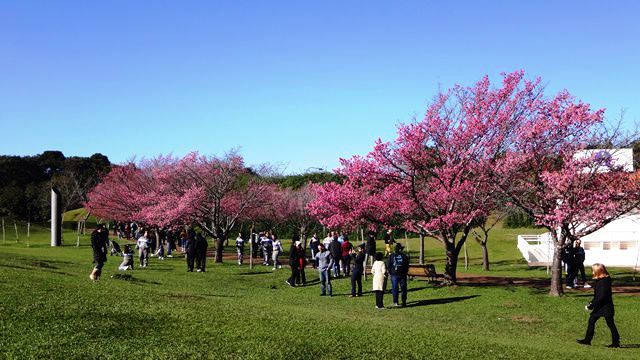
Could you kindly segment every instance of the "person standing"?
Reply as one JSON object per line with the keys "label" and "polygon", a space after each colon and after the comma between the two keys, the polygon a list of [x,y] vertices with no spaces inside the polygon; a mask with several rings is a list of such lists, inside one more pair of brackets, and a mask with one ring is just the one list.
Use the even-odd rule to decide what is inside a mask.
{"label": "person standing", "polygon": [[329,251],[325,248],[324,244],[320,244],[315,259],[316,261],[320,279],[321,292],[321,296],[325,296],[327,291],[329,296],[332,297],[332,291],[331,280],[329,274],[329,269],[333,267],[334,261]]}
{"label": "person standing", "polygon": [[206,257],[207,253],[208,243],[206,239],[201,232],[198,232],[195,239],[195,246],[196,266],[197,272],[205,272],[206,268]]}
{"label": "person standing", "polygon": [[594,335],[596,322],[603,316],[611,332],[612,342],[608,347],[616,348],[620,346],[620,337],[614,319],[615,312],[612,297],[612,280],[606,268],[603,264],[596,263],[592,267],[593,279],[595,280],[594,291],[594,296],[591,302],[585,308],[592,311],[588,323],[586,334],[584,339],[577,340],[578,344],[590,345]]}
{"label": "person standing", "polygon": [[[309,241],[309,246],[311,258],[312,259],[315,259],[315,254],[317,253],[318,249],[318,245],[320,244],[320,240],[317,238],[317,234],[315,232]],[[316,265],[315,260],[313,260],[313,264],[312,265],[314,269],[316,269]]]}
{"label": "person standing", "polygon": [[346,235],[343,237],[343,241],[341,245],[341,252],[342,266],[343,272],[346,277],[349,277],[351,272],[351,255],[353,251],[353,246],[348,239]]}
{"label": "person standing", "polygon": [[401,294],[402,307],[406,306],[407,294],[407,280],[409,265],[409,258],[403,251],[403,246],[398,243],[395,247],[395,252],[390,255],[388,259],[387,269],[391,277],[392,286],[393,306],[399,306],[398,301],[399,289]]}
{"label": "person standing", "polygon": [[351,276],[351,297],[358,297],[362,296],[362,274],[363,276],[365,257],[366,259],[365,244],[358,245],[358,250],[357,254],[353,254],[353,250],[350,255],[354,258],[354,265],[353,270]]}
{"label": "person standing", "polygon": [[576,277],[575,254],[575,249],[570,241],[563,250],[562,259],[565,262],[567,275],[566,278],[566,288],[571,289],[575,286],[574,281]]}
{"label": "person standing", "polygon": [[385,250],[385,255],[383,256],[388,256],[392,253],[393,245],[395,242],[392,235],[393,235],[393,231],[392,229],[388,229],[384,236]]}
{"label": "person standing", "polygon": [[98,224],[96,229],[92,232],[91,237],[91,244],[93,252],[93,262],[96,264],[93,269],[89,276],[91,280],[95,281],[99,279],[101,275],[104,264],[107,260],[107,253],[108,231],[105,229],[103,224]]}
{"label": "person standing", "polygon": [[575,252],[574,250],[575,258],[575,262],[576,268],[575,273],[577,278],[578,273],[580,274],[584,289],[585,288],[592,288],[587,282],[584,265],[585,257],[585,252],[583,247],[581,247],[581,240],[577,239],[575,243]]}
{"label": "person standing", "polygon": [[296,249],[296,246],[294,242],[292,242],[289,252],[289,263],[291,271],[291,275],[285,282],[292,287],[295,287],[296,281],[298,277],[299,270],[298,253]]}
{"label": "person standing", "polygon": [[[376,232],[372,230],[369,230],[367,234],[366,251],[366,257],[367,259],[371,259],[369,263],[371,267],[372,265],[375,257],[376,251]],[[366,265],[366,260],[365,263]]]}
{"label": "person standing", "polygon": [[340,260],[342,257],[342,252],[341,245],[338,240],[338,236],[335,236],[329,245],[329,251],[333,259],[333,264],[332,269],[333,273],[333,277],[336,278],[340,276]]}
{"label": "person standing", "polygon": [[137,241],[136,246],[138,248],[139,252],[139,257],[140,267],[147,267],[148,265],[149,253],[149,244],[148,233],[145,231],[142,236],[139,237]]}
{"label": "person standing", "polygon": [[242,265],[243,261],[244,253],[244,246],[245,242],[243,238],[242,237],[242,233],[239,233],[235,243],[237,254],[238,265]]}
{"label": "person standing", "polygon": [[296,285],[306,285],[306,280],[305,269],[307,262],[305,250],[301,241],[295,241],[295,250],[297,253],[297,259],[298,271],[296,281]]}
{"label": "person standing", "polygon": [[194,239],[189,237],[188,237],[185,232],[185,236],[183,238],[183,248],[186,254],[187,270],[189,272],[193,272],[194,267],[195,253],[195,248]]}
{"label": "person standing", "polygon": [[261,242],[261,246],[263,254],[263,265],[267,266],[270,265],[271,257],[272,257],[273,245],[273,241],[272,241],[270,233],[267,232],[265,236],[262,237]]}
{"label": "person standing", "polygon": [[387,271],[385,264],[383,260],[383,256],[382,252],[377,252],[375,255],[375,260],[372,267],[371,271],[373,276],[373,286],[372,290],[374,291],[376,300],[376,309],[384,309],[383,299],[385,288],[385,282]]}

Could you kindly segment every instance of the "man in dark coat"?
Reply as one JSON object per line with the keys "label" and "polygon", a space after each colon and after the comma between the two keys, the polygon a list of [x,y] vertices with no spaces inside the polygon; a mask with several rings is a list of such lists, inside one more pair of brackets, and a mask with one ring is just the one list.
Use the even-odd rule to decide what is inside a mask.
{"label": "man in dark coat", "polygon": [[187,267],[187,271],[189,272],[193,272],[194,266],[194,262],[196,254],[195,238],[187,237],[184,239],[183,248],[186,254]]}
{"label": "man in dark coat", "polygon": [[332,240],[329,245],[329,252],[334,260],[333,267],[333,277],[340,277],[340,260],[342,257],[342,248],[337,236],[334,236]]}
{"label": "man in dark coat", "polygon": [[194,250],[195,254],[196,266],[197,272],[205,272],[206,264],[206,257],[207,253],[208,243],[205,237],[200,232],[196,235],[195,242],[195,248]]}
{"label": "man in dark coat", "polygon": [[395,251],[389,256],[387,264],[387,270],[391,276],[393,301],[394,306],[399,306],[398,301],[399,289],[401,293],[402,306],[406,306],[407,294],[407,280],[409,265],[409,257],[402,251],[404,247],[398,243],[395,247]]}
{"label": "man in dark coat", "polygon": [[[366,251],[366,258],[371,260],[369,265],[372,266],[376,252],[376,232],[372,230],[369,230],[367,234]],[[366,265],[366,260],[365,263]]]}
{"label": "man in dark coat", "polygon": [[108,232],[102,224],[98,224],[97,228],[92,232],[91,237],[91,244],[93,252],[93,262],[96,264],[89,277],[93,280],[99,280],[104,263],[107,261],[107,252]]}
{"label": "man in dark coat", "polygon": [[351,275],[351,297],[358,297],[362,296],[362,277],[364,270],[364,265],[366,256],[365,249],[365,244],[358,245],[358,253],[349,255],[354,258],[354,264]]}

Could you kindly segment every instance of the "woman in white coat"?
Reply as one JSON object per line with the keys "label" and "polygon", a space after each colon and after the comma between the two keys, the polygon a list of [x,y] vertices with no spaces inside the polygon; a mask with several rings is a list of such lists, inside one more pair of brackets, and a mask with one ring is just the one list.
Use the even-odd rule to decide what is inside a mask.
{"label": "woman in white coat", "polygon": [[373,277],[373,290],[375,294],[376,298],[376,309],[384,309],[383,300],[385,281],[387,271],[386,266],[383,260],[383,254],[380,252],[376,252],[375,257],[375,262],[374,262],[371,270]]}

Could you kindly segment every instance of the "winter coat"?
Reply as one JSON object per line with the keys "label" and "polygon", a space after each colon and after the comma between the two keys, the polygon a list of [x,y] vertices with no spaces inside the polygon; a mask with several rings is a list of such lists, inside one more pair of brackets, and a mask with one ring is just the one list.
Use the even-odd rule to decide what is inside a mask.
{"label": "winter coat", "polygon": [[94,231],[91,235],[91,244],[93,252],[93,257],[95,262],[101,262],[103,263],[107,261],[107,248],[108,234],[106,230],[101,231],[103,232]]}
{"label": "winter coat", "polygon": [[588,308],[592,310],[592,315],[597,316],[603,316],[607,317],[610,316],[614,316],[614,305],[612,299],[612,281],[610,277],[606,277],[595,280],[594,291],[594,296],[592,300],[588,306]]}
{"label": "winter coat", "polygon": [[373,275],[373,291],[384,291],[386,272],[387,271],[385,263],[382,261],[374,261],[371,271]]}
{"label": "winter coat", "polygon": [[334,239],[329,245],[329,251],[333,258],[336,259],[340,259],[342,256],[342,251],[340,242],[336,239]]}

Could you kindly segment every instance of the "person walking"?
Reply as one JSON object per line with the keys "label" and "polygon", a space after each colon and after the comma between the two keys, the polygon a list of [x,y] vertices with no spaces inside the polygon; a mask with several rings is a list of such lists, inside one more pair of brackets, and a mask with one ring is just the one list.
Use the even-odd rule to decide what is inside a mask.
{"label": "person walking", "polygon": [[148,233],[145,231],[142,236],[139,237],[137,241],[136,246],[138,248],[139,252],[139,262],[140,262],[139,266],[142,267],[147,267],[148,265],[149,253],[149,244]]}
{"label": "person walking", "polygon": [[316,255],[315,261],[316,261],[320,279],[321,292],[321,296],[325,296],[327,292],[330,297],[332,296],[332,289],[331,280],[329,274],[329,269],[333,267],[334,261],[329,251],[325,248],[324,244],[320,244],[318,248],[318,252]]}
{"label": "person walking", "polygon": [[375,260],[372,267],[371,271],[373,276],[373,290],[375,294],[376,302],[376,309],[384,309],[383,299],[385,288],[385,282],[387,271],[386,266],[383,260],[383,256],[382,252],[377,252],[375,255]]}
{"label": "person walking", "polygon": [[198,232],[195,239],[195,259],[197,272],[205,272],[206,268],[206,259],[207,253],[208,243],[206,239],[201,232]]}
{"label": "person walking", "polygon": [[357,254],[354,254],[352,249],[350,256],[354,258],[354,263],[353,270],[351,274],[351,297],[358,297],[362,296],[362,274],[363,276],[365,257],[366,259],[365,244],[358,245],[358,250]]}
{"label": "person walking", "polygon": [[239,233],[235,243],[237,254],[238,265],[242,265],[244,256],[244,248],[245,242],[243,238],[242,237],[242,233]]}
{"label": "person walking", "polygon": [[96,264],[93,269],[89,276],[90,279],[95,281],[99,279],[101,275],[104,264],[107,260],[107,253],[108,231],[105,229],[103,224],[98,224],[96,229],[92,232],[91,237],[91,244],[93,252],[93,262]]}
{"label": "person walking", "polygon": [[291,274],[289,278],[285,282],[290,286],[295,288],[296,281],[297,277],[298,279],[299,267],[298,254],[295,243],[292,241],[289,252],[289,263]]}
{"label": "person walking", "polygon": [[398,306],[399,290],[401,293],[401,303],[403,307],[406,306],[407,296],[407,279],[409,267],[409,258],[403,251],[404,246],[398,243],[395,247],[395,252],[390,255],[388,259],[387,269],[391,277],[392,287],[393,305],[397,307]]}
{"label": "person walking", "polygon": [[[282,266],[279,260],[279,257],[283,250],[282,244],[275,234],[273,235],[272,252],[273,270],[280,269]],[[295,236],[297,235],[294,235],[294,243],[295,241]]]}
{"label": "person walking", "polygon": [[273,242],[269,233],[266,234],[266,235],[261,238],[261,247],[263,255],[263,265],[267,266],[271,264],[270,263],[272,255],[273,246]]}
{"label": "person walking", "polygon": [[588,325],[584,339],[577,340],[578,344],[591,345],[595,330],[595,325],[599,318],[604,317],[607,325],[611,333],[612,342],[608,347],[616,348],[620,346],[620,337],[614,319],[615,312],[612,297],[612,280],[606,268],[603,264],[597,263],[592,266],[593,279],[595,280],[594,289],[594,296],[591,302],[585,308],[592,311],[588,321]]}

